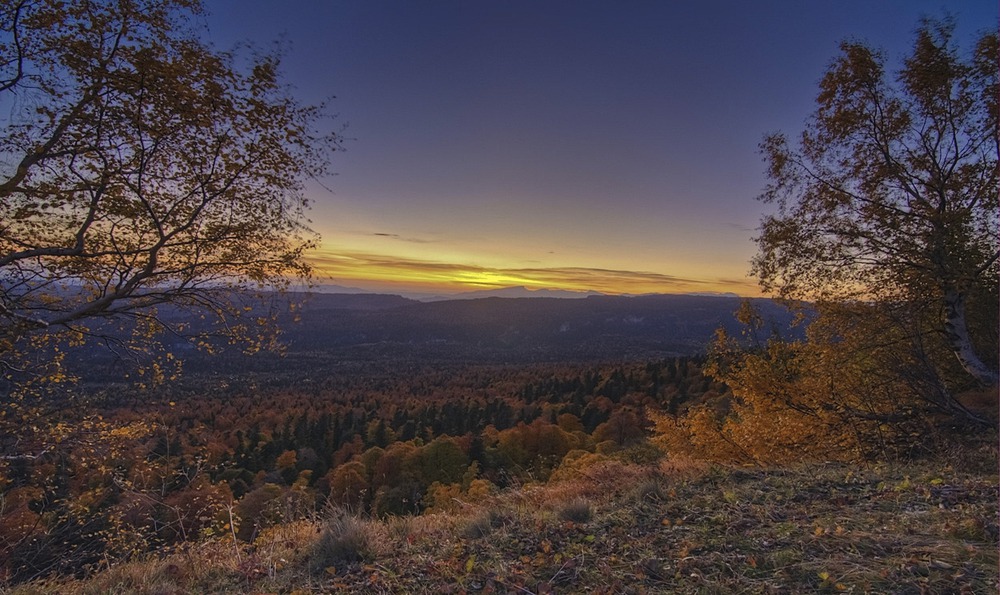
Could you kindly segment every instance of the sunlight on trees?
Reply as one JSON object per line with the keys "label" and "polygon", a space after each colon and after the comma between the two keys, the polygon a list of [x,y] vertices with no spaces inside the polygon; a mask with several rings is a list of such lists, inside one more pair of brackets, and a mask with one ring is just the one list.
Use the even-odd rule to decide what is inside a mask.
{"label": "sunlight on trees", "polygon": [[897,73],[888,70],[884,56],[865,44],[846,41],[821,82],[817,108],[796,148],[781,133],[768,136],[762,145],[771,181],[760,199],[777,207],[776,213],[763,220],[753,271],[763,288],[801,310],[806,327],[805,340],[789,341],[769,334],[748,303],[737,315],[748,328],[741,341],[720,332],[707,372],[733,389],[734,401],[694,407],[683,416],[653,415],[660,443],[668,449],[717,459],[759,464],[787,463],[805,458],[861,458],[932,447],[942,419],[981,428],[995,424],[988,417],[968,409],[958,397],[962,392],[996,384],[998,275],[998,46],[996,32],[983,35],[965,58],[953,38],[954,23],[929,21],[920,24],[912,50]]}

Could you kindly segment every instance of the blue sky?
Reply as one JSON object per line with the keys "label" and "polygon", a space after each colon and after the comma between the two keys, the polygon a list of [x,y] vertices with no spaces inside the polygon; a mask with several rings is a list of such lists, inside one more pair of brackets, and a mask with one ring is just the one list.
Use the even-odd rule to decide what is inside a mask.
{"label": "blue sky", "polygon": [[968,48],[978,31],[997,28],[997,2],[982,0],[939,2],[918,0],[589,2],[585,1],[319,1],[216,0],[208,2],[207,35],[220,49],[246,39],[264,47],[279,39],[285,48],[284,74],[304,102],[329,98],[348,139],[332,165],[337,174],[310,188],[313,227],[323,236],[322,248],[314,254],[320,281],[390,291],[459,291],[514,285],[630,293],[652,292],[726,291],[755,296],[756,284],[747,276],[755,229],[766,207],[754,199],[766,183],[757,146],[764,134],[780,130],[796,137],[811,113],[818,82],[842,39],[861,39],[885,50],[892,63],[905,53],[921,16],[955,16],[959,41]]}

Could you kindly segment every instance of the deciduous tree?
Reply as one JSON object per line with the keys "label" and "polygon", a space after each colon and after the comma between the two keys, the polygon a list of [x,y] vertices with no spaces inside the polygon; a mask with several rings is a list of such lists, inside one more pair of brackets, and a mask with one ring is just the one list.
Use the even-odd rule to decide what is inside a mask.
{"label": "deciduous tree", "polygon": [[872,334],[873,342],[886,338],[898,341],[897,348],[928,364],[951,390],[969,383],[949,369],[957,361],[967,378],[986,386],[997,383],[998,183],[998,44],[996,31],[981,35],[968,57],[959,51],[951,21],[925,21],[919,26],[912,49],[897,72],[889,70],[885,56],[864,43],[846,42],[820,83],[817,109],[795,148],[780,133],[767,137],[762,146],[771,181],[761,199],[778,207],[774,215],[764,219],[753,269],[763,288],[785,298],[814,301],[820,316],[844,325],[857,324],[855,303],[879,308],[879,324],[894,320],[893,333]]}
{"label": "deciduous tree", "polygon": [[740,342],[720,331],[707,372],[732,388],[732,397],[690,409],[683,417],[653,415],[660,441],[671,450],[715,458],[767,464],[785,463],[808,458],[866,458],[931,446],[941,412],[984,426],[990,419],[966,408],[957,396],[963,390],[997,383],[998,179],[998,34],[982,34],[969,57],[960,53],[951,21],[920,23],[912,49],[897,72],[890,71],[886,57],[863,42],[845,42],[820,83],[816,110],[797,144],[780,134],[769,135],[762,145],[771,181],[760,199],[777,207],[763,222],[753,269],[763,289],[801,307],[808,323],[803,340],[761,339],[763,321],[747,306],[737,314],[751,332]]}
{"label": "deciduous tree", "polygon": [[[220,323],[213,331],[260,346],[270,342],[274,334],[259,329],[267,315],[233,300],[248,291],[281,289],[311,271],[303,255],[316,239],[306,224],[303,182],[326,172],[330,151],[337,149],[337,134],[324,132],[325,106],[304,105],[292,97],[279,78],[279,55],[250,49],[238,52],[217,51],[199,37],[195,23],[203,8],[200,0],[4,0],[0,5],[0,279],[0,388],[8,395],[32,378],[63,379],[59,356],[64,344],[97,338],[113,348],[142,348],[145,337],[168,329],[176,338],[190,330],[163,312],[165,307],[197,310]],[[132,339],[110,332],[108,321],[126,320]],[[155,367],[148,376],[166,374]]]}

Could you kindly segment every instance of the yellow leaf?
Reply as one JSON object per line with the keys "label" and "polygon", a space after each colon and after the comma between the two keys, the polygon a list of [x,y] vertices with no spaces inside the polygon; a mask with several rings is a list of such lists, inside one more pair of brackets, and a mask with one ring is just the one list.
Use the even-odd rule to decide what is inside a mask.
{"label": "yellow leaf", "polygon": [[468,558],[468,559],[465,565],[465,569],[466,573],[467,573],[471,572],[475,564],[476,557],[477,556],[473,555]]}

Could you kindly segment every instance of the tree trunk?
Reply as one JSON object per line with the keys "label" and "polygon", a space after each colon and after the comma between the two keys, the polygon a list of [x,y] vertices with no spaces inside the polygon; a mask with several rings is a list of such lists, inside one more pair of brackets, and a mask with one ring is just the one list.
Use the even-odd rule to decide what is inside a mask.
{"label": "tree trunk", "polygon": [[946,289],[944,295],[945,317],[945,331],[952,348],[959,362],[965,370],[984,386],[992,386],[998,383],[998,370],[988,367],[976,354],[969,334],[965,309],[965,295],[961,292],[954,289]]}

